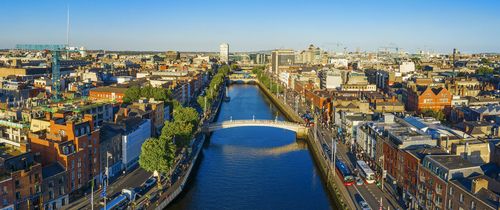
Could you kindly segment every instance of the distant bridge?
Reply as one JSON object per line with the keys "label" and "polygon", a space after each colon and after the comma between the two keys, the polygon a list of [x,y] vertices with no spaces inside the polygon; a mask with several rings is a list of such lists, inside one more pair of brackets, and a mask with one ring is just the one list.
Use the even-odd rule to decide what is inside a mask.
{"label": "distant bridge", "polygon": [[233,74],[228,77],[230,83],[253,83],[257,82],[257,79],[255,74]]}
{"label": "distant bridge", "polygon": [[270,127],[283,129],[295,132],[298,138],[302,138],[306,136],[308,131],[307,127],[301,124],[294,123],[292,122],[272,120],[231,120],[227,121],[212,123],[204,125],[202,131],[208,133],[218,130],[231,128],[242,127]]}

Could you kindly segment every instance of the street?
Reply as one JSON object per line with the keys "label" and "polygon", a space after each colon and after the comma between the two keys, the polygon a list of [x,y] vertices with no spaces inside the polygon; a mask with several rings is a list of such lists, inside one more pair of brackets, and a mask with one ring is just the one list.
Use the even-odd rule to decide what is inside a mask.
{"label": "street", "polygon": [[[147,172],[141,168],[138,167],[132,171],[125,174],[118,178],[117,178],[115,182],[109,184],[107,188],[107,196],[111,196],[117,193],[121,192],[122,189],[134,188],[139,186],[147,180],[152,174],[152,173]],[[91,209],[90,205],[91,195],[89,194],[71,203],[65,207],[65,209]],[[101,190],[97,190],[99,191],[94,192],[94,209],[99,209],[99,203],[104,200],[100,197]]]}
{"label": "street", "polygon": [[[363,185],[341,186],[348,191],[351,198],[360,209],[359,203],[361,199],[367,202],[371,209],[379,209],[381,197],[384,210],[388,206],[392,209],[403,209],[401,205],[397,202],[395,198],[389,194],[390,188],[389,184],[384,182],[384,192],[375,184],[368,184],[364,183]],[[282,100],[299,115],[300,115],[309,111],[310,107],[304,103],[304,99],[298,95],[295,91],[286,90],[283,94],[277,96]],[[317,136],[319,141],[328,146],[328,148],[332,148],[332,139],[339,140],[336,136],[336,132],[325,123],[318,117],[318,122],[314,122],[317,130]],[[336,157],[343,160],[352,172],[356,167],[356,155],[350,151],[347,145],[343,144],[339,141],[337,145],[337,152]],[[328,157],[330,155],[324,147],[323,150],[324,154]]]}

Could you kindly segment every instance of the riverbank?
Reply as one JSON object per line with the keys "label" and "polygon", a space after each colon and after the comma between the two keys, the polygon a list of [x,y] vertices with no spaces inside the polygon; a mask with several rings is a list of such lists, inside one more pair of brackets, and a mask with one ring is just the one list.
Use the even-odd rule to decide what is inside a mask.
{"label": "riverbank", "polygon": [[[189,157],[182,161],[186,161],[179,164],[183,165],[180,174],[178,174],[178,179],[172,183],[165,191],[159,190],[159,195],[157,199],[155,204],[151,205],[151,204],[146,207],[142,207],[145,209],[151,209],[160,210],[164,209],[181,195],[188,185],[190,178],[195,170],[195,168],[199,161],[200,154],[202,150],[206,140],[208,136],[201,132],[200,128],[195,135],[195,137],[192,142],[191,151],[189,154]],[[202,119],[202,121],[198,127],[200,127],[206,122],[211,122],[216,119],[220,109],[223,100],[225,88],[221,88],[221,92],[218,97],[215,101],[215,105],[211,107],[210,116]],[[137,202],[141,204],[151,197],[156,196],[158,192],[150,192],[144,196],[144,200]],[[135,207],[143,206],[144,205],[139,205]]]}
{"label": "riverbank", "polygon": [[[309,130],[309,134],[307,136],[306,141],[313,157],[314,161],[320,170],[323,178],[326,184],[330,196],[334,202],[336,209],[356,209],[354,202],[350,198],[346,191],[338,186],[343,186],[343,183],[338,176],[334,176],[335,170],[330,163],[330,161],[324,151],[320,146],[321,144],[315,137],[313,130]],[[285,116],[289,120],[293,122],[300,123],[305,123],[302,119],[291,107],[286,104],[273,94],[263,85],[256,79],[255,83],[259,88],[276,106]]]}

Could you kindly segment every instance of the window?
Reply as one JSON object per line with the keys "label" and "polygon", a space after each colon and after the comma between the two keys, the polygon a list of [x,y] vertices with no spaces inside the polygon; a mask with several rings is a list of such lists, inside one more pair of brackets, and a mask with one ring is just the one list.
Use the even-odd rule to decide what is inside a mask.
{"label": "window", "polygon": [[433,100],[431,99],[425,99],[424,98],[423,103],[432,103]]}
{"label": "window", "polygon": [[21,199],[21,196],[20,192],[16,192],[15,196],[17,200]]}
{"label": "window", "polygon": [[462,194],[460,194],[460,198],[459,199],[461,200],[459,200],[462,204],[464,200],[464,195]]}
{"label": "window", "polygon": [[474,210],[476,206],[475,207],[475,202],[473,201],[471,201],[471,209]]}
{"label": "window", "polygon": [[453,192],[453,188],[451,186],[449,189],[449,195],[452,196]]}
{"label": "window", "polygon": [[448,201],[448,209],[453,209],[452,205],[452,201],[450,198]]}

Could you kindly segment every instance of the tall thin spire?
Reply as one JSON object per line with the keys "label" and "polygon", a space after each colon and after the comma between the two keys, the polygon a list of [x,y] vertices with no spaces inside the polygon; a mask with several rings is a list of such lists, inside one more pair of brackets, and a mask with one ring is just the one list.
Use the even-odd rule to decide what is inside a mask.
{"label": "tall thin spire", "polygon": [[[70,14],[69,3],[67,6],[67,22],[66,39],[66,44],[68,48],[69,46],[69,41],[70,25]],[[66,54],[66,59],[69,59],[69,51],[67,51]]]}

